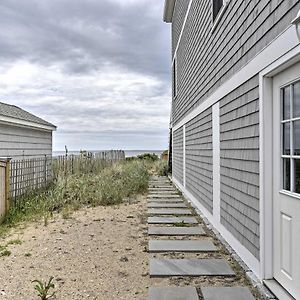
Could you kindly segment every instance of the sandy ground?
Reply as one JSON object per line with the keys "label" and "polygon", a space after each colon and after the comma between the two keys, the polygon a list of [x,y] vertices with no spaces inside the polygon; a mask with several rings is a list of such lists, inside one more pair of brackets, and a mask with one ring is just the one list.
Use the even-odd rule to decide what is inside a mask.
{"label": "sandy ground", "polygon": [[0,299],[31,300],[39,299],[36,294],[32,280],[37,279],[45,281],[51,276],[55,278],[54,282],[57,299],[75,300],[80,299],[147,299],[147,289],[150,285],[150,279],[148,275],[148,255],[145,251],[147,227],[143,222],[146,205],[146,197],[140,197],[136,203],[107,207],[88,208],[74,213],[70,219],[63,219],[58,215],[45,226],[43,222],[28,225],[24,230],[15,230],[14,234],[5,239],[0,240],[0,245],[4,245],[11,240],[19,239],[23,242],[19,245],[9,245],[8,249],[12,252],[10,256],[0,258]]}
{"label": "sandy ground", "polygon": [[[207,236],[200,239],[211,239],[220,250],[214,253],[165,253],[147,254],[147,248],[148,242],[146,218],[146,196],[141,196],[133,202],[111,207],[104,207],[88,208],[75,212],[68,220],[56,215],[45,227],[44,222],[29,224],[24,228],[18,228],[7,238],[0,240],[2,246],[14,240],[21,240],[21,245],[9,245],[8,249],[12,252],[10,256],[0,258],[0,299],[29,300],[38,300],[32,280],[38,279],[44,281],[54,276],[55,291],[56,299],[72,300],[85,299],[111,300],[120,299],[137,300],[147,299],[149,286],[194,286],[198,287],[209,286],[248,286],[251,290],[256,299],[262,299],[247,279],[244,272],[224,248],[212,232],[203,224],[203,220],[198,215],[196,217],[205,230]],[[149,260],[151,258],[225,258],[237,274],[233,277],[213,276],[189,277],[149,278]],[[180,238],[199,239],[199,237],[184,237]],[[155,239],[167,239],[162,237],[151,237]],[[200,299],[202,299],[200,288],[198,289]]]}

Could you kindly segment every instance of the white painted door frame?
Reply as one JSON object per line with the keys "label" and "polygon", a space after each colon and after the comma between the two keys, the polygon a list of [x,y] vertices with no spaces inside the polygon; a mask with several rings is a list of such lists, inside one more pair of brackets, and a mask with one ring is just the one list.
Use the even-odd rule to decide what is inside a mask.
{"label": "white painted door frame", "polygon": [[272,279],[274,274],[273,269],[273,125],[273,77],[294,64],[300,61],[300,45],[298,45],[262,71],[259,75],[259,93],[260,97],[259,101],[260,119],[260,198],[260,259],[261,279]]}

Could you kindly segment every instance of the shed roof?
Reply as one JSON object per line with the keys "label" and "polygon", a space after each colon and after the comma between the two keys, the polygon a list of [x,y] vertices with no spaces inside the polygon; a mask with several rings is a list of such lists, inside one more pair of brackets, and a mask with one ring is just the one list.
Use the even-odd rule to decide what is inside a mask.
{"label": "shed roof", "polygon": [[55,130],[56,130],[56,126],[30,113],[24,110],[17,106],[8,104],[1,102],[0,103],[0,121],[2,121],[12,123],[16,123],[20,125],[34,127],[42,129]]}

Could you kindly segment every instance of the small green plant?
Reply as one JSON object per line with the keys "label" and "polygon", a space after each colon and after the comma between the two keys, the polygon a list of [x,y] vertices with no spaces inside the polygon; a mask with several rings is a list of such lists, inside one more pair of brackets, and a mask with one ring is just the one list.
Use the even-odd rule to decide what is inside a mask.
{"label": "small green plant", "polygon": [[5,248],[2,250],[0,250],[0,257],[9,256],[11,255],[11,251],[10,251]]}
{"label": "small green plant", "polygon": [[42,300],[46,300],[51,298],[54,296],[55,292],[54,292],[51,294],[49,294],[49,290],[55,288],[55,286],[52,282],[54,278],[55,277],[51,276],[47,284],[47,282],[43,282],[39,280],[34,280],[31,282],[36,283],[36,284],[34,288],[38,293],[38,295],[41,299]]}
{"label": "small green plant", "polygon": [[21,245],[22,243],[23,242],[19,239],[14,239],[16,240],[12,240],[8,241],[6,245],[8,246],[9,245]]}

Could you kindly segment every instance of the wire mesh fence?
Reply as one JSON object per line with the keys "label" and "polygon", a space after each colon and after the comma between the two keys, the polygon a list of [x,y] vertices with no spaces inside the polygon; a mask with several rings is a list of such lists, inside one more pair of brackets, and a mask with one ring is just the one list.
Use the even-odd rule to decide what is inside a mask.
{"label": "wire mesh fence", "polygon": [[51,164],[52,166],[52,157],[46,156],[45,157],[29,159],[17,160],[12,160],[10,163],[10,199],[15,202],[17,198],[33,190],[47,187],[51,183],[52,177]]}

